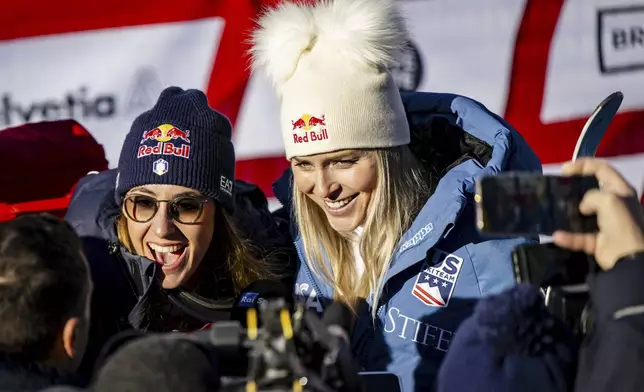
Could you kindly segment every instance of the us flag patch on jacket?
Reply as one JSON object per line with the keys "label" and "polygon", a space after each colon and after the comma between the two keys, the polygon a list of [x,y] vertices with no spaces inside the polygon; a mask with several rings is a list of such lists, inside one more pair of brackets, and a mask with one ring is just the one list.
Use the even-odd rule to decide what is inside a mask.
{"label": "us flag patch on jacket", "polygon": [[463,259],[455,255],[441,252],[436,252],[436,257],[444,257],[441,262],[430,267],[427,261],[423,263],[421,270],[412,289],[412,294],[418,299],[426,305],[432,307],[447,307],[452,294],[463,263]]}

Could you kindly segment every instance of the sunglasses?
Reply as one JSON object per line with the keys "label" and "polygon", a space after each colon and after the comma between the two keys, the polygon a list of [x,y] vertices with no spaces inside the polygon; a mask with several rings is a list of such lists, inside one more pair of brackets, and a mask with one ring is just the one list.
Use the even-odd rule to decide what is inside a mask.
{"label": "sunglasses", "polygon": [[145,223],[150,221],[156,214],[160,207],[160,203],[168,203],[168,213],[173,220],[183,224],[195,224],[203,214],[204,204],[208,202],[208,199],[194,196],[184,196],[169,200],[158,200],[150,196],[142,195],[132,195],[124,198],[123,203],[123,209],[127,217],[132,220],[139,223]]}

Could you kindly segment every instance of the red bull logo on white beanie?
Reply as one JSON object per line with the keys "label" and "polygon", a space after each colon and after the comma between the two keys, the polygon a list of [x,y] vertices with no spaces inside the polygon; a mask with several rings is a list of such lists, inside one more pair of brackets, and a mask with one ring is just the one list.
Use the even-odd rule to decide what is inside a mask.
{"label": "red bull logo on white beanie", "polygon": [[[325,120],[325,115],[321,115],[321,117],[316,117],[309,114],[304,114],[296,120],[291,120],[293,127],[293,143],[307,143],[325,140],[328,140],[328,135]],[[297,130],[302,130],[304,134],[298,134]]]}

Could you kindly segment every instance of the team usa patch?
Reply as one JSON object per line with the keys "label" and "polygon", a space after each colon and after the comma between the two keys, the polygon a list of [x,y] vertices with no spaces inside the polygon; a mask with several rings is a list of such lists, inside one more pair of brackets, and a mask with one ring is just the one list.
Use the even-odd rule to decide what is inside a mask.
{"label": "team usa patch", "polygon": [[167,173],[169,165],[167,161],[163,159],[159,159],[154,162],[153,163],[153,172],[158,175],[161,176]]}
{"label": "team usa patch", "polygon": [[436,251],[435,257],[442,258],[441,262],[431,268],[426,260],[423,264],[421,270],[412,289],[412,295],[429,307],[447,307],[453,293],[463,262],[462,258],[452,254]]}
{"label": "team usa patch", "polygon": [[182,130],[171,124],[162,124],[155,128],[144,132],[141,139],[137,154],[137,158],[142,158],[151,155],[164,155],[175,156],[187,159],[190,157],[190,130]]}

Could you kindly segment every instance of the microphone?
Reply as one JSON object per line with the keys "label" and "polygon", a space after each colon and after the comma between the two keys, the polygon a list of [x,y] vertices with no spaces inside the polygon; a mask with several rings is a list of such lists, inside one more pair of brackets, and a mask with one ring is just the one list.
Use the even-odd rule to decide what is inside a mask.
{"label": "microphone", "polygon": [[287,307],[292,308],[294,302],[292,294],[283,283],[267,280],[258,280],[247,286],[234,301],[230,314],[230,321],[220,321],[216,323],[209,329],[189,334],[193,341],[216,347],[217,354],[222,359],[219,363],[219,371],[221,375],[232,377],[244,377],[248,371],[248,345],[244,343],[244,336],[257,338],[261,324],[258,309],[266,300],[279,299],[283,300]]}
{"label": "microphone", "polygon": [[285,285],[280,282],[262,279],[254,282],[247,286],[236,299],[231,312],[230,319],[234,321],[239,321],[244,328],[249,328],[249,320],[251,328],[261,328],[261,320],[258,319],[257,310],[264,301],[271,299],[283,299],[287,309],[292,311],[294,304],[294,295]]}
{"label": "microphone", "polygon": [[[349,331],[351,331],[354,318],[353,312],[346,306],[339,302],[334,302],[325,310],[322,320],[330,337],[330,351],[332,355],[327,358],[332,358],[337,362],[335,368],[331,368],[330,378],[343,381],[343,383],[334,385],[337,391],[365,391],[402,392],[402,387],[399,377],[394,373],[383,371],[362,372],[358,373],[358,367],[351,354]],[[330,367],[330,360],[323,364]],[[363,306],[366,304],[361,302],[359,306]]]}
{"label": "microphone", "polygon": [[322,373],[328,384],[337,391],[363,391],[364,387],[361,380],[358,375],[359,368],[351,354],[351,348],[349,334],[352,326],[353,318],[353,314],[350,308],[341,302],[337,301],[331,304],[325,311],[323,315],[322,321],[328,340],[328,350],[323,359],[323,368]]}
{"label": "microphone", "polygon": [[221,385],[219,367],[220,360],[208,350],[201,347],[186,339],[180,334],[154,334],[135,340],[119,350],[109,358],[103,367],[99,370],[92,387],[93,392],[106,392],[120,390],[124,391],[128,390],[161,392],[181,390],[200,391],[218,391]]}
{"label": "microphone", "polygon": [[351,329],[353,319],[353,315],[350,309],[345,305],[339,302],[333,302],[324,313],[322,321],[330,334],[342,340],[345,344],[349,344],[350,339],[348,333]]}

